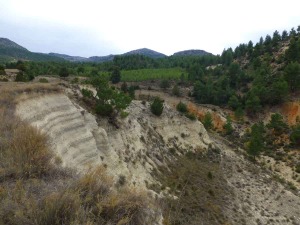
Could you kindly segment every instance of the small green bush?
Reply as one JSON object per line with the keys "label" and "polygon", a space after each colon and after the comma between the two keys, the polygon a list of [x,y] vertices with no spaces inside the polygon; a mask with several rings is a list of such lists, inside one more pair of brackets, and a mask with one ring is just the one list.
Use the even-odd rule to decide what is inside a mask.
{"label": "small green bush", "polygon": [[126,118],[129,114],[129,113],[125,111],[121,111],[120,115],[122,119]]}
{"label": "small green bush", "polygon": [[112,114],[113,110],[113,109],[112,105],[108,104],[97,104],[95,108],[96,113],[102,116],[110,116]]}
{"label": "small green bush", "polygon": [[180,101],[177,105],[176,107],[177,111],[184,113],[188,112],[187,105],[184,103]]}
{"label": "small green bush", "polygon": [[93,97],[93,92],[91,90],[83,88],[81,91],[81,92],[84,97],[91,98]]}
{"label": "small green bush", "polygon": [[76,84],[79,83],[79,79],[80,78],[76,77],[71,81],[72,84]]}
{"label": "small green bush", "polygon": [[300,146],[300,125],[295,126],[292,130],[292,131],[290,135],[291,144],[295,146]]}
{"label": "small green bush", "polygon": [[39,81],[41,83],[49,83],[49,81],[45,78],[40,78]]}
{"label": "small green bush", "polygon": [[213,128],[213,122],[211,114],[208,112],[207,112],[204,117],[203,121],[202,122],[205,128],[208,129],[208,130]]}
{"label": "small green bush", "polygon": [[162,89],[166,89],[170,87],[170,83],[169,80],[165,79],[161,81],[160,86]]}
{"label": "small green bush", "polygon": [[174,87],[172,89],[172,94],[178,97],[181,96],[181,92],[179,87],[177,86],[179,85],[174,85]]}
{"label": "small green bush", "polygon": [[27,77],[26,76],[23,72],[19,72],[16,77],[15,80],[17,82],[26,82],[27,81]]}
{"label": "small green bush", "polygon": [[164,100],[160,99],[159,97],[155,97],[153,101],[150,106],[151,110],[151,111],[154,115],[159,116],[162,114],[164,106],[163,105]]}
{"label": "small green bush", "polygon": [[185,114],[186,117],[193,121],[195,121],[197,119],[195,115],[195,114],[189,112]]}

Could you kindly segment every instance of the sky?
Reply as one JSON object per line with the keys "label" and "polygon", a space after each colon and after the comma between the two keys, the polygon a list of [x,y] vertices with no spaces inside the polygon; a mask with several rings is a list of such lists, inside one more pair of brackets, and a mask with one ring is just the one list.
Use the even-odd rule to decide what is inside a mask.
{"label": "sky", "polygon": [[284,29],[288,31],[294,26],[295,30],[300,24],[300,0],[287,0],[283,1],[273,0],[212,0],[208,1],[196,0],[0,0],[0,37],[8,38],[31,51],[47,53],[51,52],[62,53],[70,55],[87,57],[94,56],[102,56],[112,54],[120,54],[132,50],[142,48],[148,48],[171,56],[175,52],[190,49],[201,49],[216,54],[221,54],[224,48],[235,47],[241,43],[248,43],[251,39],[255,44],[261,36],[272,35],[276,29],[281,33]]}

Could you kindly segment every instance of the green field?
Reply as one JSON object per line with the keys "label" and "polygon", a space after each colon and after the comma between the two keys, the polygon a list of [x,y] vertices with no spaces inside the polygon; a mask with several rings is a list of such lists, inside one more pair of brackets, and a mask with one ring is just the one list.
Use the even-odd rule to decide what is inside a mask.
{"label": "green field", "polygon": [[161,79],[179,79],[183,73],[186,79],[187,75],[186,71],[180,68],[169,68],[167,69],[146,69],[132,70],[124,71],[126,70],[121,71],[121,80],[124,81],[128,82],[137,81],[154,80]]}

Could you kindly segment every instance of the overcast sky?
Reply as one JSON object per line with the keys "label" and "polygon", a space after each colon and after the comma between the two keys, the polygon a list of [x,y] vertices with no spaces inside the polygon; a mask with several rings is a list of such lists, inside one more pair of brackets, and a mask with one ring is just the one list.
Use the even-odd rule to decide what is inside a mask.
{"label": "overcast sky", "polygon": [[208,1],[194,0],[90,0],[0,0],[0,37],[6,37],[34,52],[54,52],[87,57],[97,55],[117,54],[144,47],[170,55],[177,51],[189,49],[202,49],[215,54],[220,54],[224,48],[235,47],[241,43],[248,43],[249,39],[256,43],[261,36],[272,34],[276,29],[281,33],[284,29],[289,30],[300,25],[300,0],[287,0],[283,1],[273,0],[254,0],[250,1],[242,0],[212,0]]}

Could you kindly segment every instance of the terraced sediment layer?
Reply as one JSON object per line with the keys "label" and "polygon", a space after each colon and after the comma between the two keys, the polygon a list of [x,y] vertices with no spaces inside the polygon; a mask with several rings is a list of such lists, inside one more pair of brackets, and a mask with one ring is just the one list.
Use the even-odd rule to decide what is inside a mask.
{"label": "terraced sediment layer", "polygon": [[159,118],[151,114],[147,104],[143,105],[140,101],[133,101],[128,109],[129,114],[128,118],[118,120],[121,128],[117,129],[108,123],[106,119],[99,119],[97,122],[95,117],[63,94],[51,94],[49,95],[37,96],[24,98],[17,106],[16,112],[22,119],[27,121],[38,128],[49,136],[49,142],[53,150],[61,159],[63,166],[77,168],[82,172],[86,168],[100,164],[104,165],[116,178],[121,177],[131,184],[144,187],[148,184],[155,181],[150,174],[157,166],[165,165],[168,160],[172,160],[177,155],[185,154],[188,151],[202,151],[211,146],[211,142],[202,124],[198,121],[191,121],[170,108],[166,105],[163,115]]}

